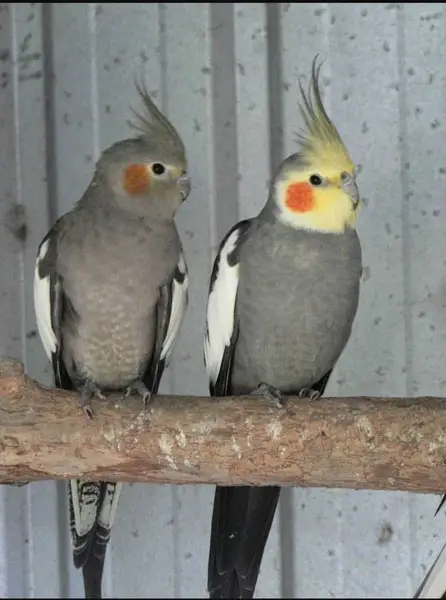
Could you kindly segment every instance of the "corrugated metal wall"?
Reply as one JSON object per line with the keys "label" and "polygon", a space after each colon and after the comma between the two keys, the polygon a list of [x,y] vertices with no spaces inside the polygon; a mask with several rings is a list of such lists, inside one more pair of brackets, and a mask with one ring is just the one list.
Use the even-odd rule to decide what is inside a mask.
{"label": "corrugated metal wall", "polygon": [[[325,103],[360,169],[360,189],[369,202],[359,218],[365,265],[360,309],[352,338],[326,393],[388,395],[445,394],[446,296],[444,240],[446,233],[445,182],[446,4],[155,4],[0,4],[0,354],[22,358],[31,376],[50,383],[49,367],[36,332],[32,301],[32,273],[37,245],[52,221],[76,202],[88,183],[99,151],[128,133],[129,104],[138,105],[132,75],[144,71],[150,91],[183,136],[189,155],[194,190],[177,219],[187,255],[191,280],[190,305],[173,366],[166,374],[161,390],[187,394],[207,393],[202,354],[205,302],[213,251],[226,230],[239,218],[255,214],[264,203],[271,167],[296,147],[298,75],[307,75],[316,52],[326,58],[323,73]],[[433,518],[439,497],[418,495],[313,489],[285,490],[268,544],[256,597],[410,597],[446,537],[446,514]],[[117,597],[204,597],[212,494],[211,487],[125,486],[106,566],[106,595]],[[0,596],[5,597],[79,597],[82,593],[81,575],[71,566],[64,485],[50,482],[0,490]]]}

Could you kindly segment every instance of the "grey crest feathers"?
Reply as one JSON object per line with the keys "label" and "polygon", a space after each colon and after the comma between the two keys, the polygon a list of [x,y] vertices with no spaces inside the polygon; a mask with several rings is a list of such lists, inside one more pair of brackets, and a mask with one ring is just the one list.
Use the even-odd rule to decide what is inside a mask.
{"label": "grey crest feathers", "polygon": [[181,138],[176,129],[157,107],[151,99],[144,83],[138,83],[135,77],[135,86],[144,106],[140,114],[131,106],[129,107],[136,119],[127,121],[128,126],[135,131],[136,135],[115,142],[103,150],[96,164],[96,168],[99,172],[107,171],[110,165],[125,164],[131,158],[136,161],[146,162],[150,160],[159,161],[168,165],[182,168],[187,172],[187,159],[186,150]]}
{"label": "grey crest feathers", "polygon": [[156,106],[150,97],[143,79],[140,84],[135,78],[134,83],[139,95],[142,100],[144,109],[144,113],[140,114],[130,107],[137,121],[130,121],[130,126],[138,132],[138,136],[151,143],[155,143],[159,146],[168,151],[177,158],[186,164],[186,153],[184,145],[177,131],[167,118]]}
{"label": "grey crest feathers", "polygon": [[[143,105],[143,110],[139,113],[130,107],[136,119],[127,123],[137,134],[115,142],[104,150],[97,161],[92,181],[77,205],[82,205],[94,203],[118,207],[135,216],[144,216],[163,220],[173,218],[182,203],[190,195],[191,185],[187,170],[187,159],[185,147],[176,129],[155,105],[151,99],[144,84],[135,80],[135,85]],[[160,173],[153,169],[158,165],[162,166]]]}

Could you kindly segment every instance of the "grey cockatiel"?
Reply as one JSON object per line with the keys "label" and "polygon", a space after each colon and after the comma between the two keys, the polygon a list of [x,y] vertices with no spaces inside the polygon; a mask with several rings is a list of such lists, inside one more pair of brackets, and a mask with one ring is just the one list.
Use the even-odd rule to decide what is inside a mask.
{"label": "grey cockatiel", "polygon": [[[109,391],[119,391],[126,395],[134,391],[141,395],[146,404],[157,391],[162,374],[171,354],[187,305],[188,276],[180,239],[173,220],[175,213],[190,192],[185,148],[175,129],[154,105],[143,87],[137,85],[145,111],[134,126],[138,132],[134,138],[120,141],[105,150],[97,162],[92,181],[75,207],[56,222],[39,246],[35,270],[34,301],[38,329],[45,351],[52,362],[56,387],[81,390],[81,403],[86,414],[92,418],[91,397]],[[75,567],[82,568],[86,598],[100,598],[102,573],[106,549],[116,512],[122,485],[108,482],[86,483],[71,479],[69,483],[69,503]]]}
{"label": "grey cockatiel", "polygon": [[[210,394],[216,396],[262,393],[279,405],[283,404],[284,394],[302,394],[315,398],[323,393],[331,372],[349,338],[358,303],[361,271],[361,249],[355,227],[359,198],[354,166],[337,131],[324,110],[318,87],[319,68],[314,61],[309,94],[301,90],[303,101],[302,111],[307,131],[301,137],[301,150],[284,160],[273,177],[267,202],[257,216],[236,224],[222,241],[213,268],[209,292],[205,341],[205,363],[210,382]],[[211,598],[253,598],[263,554],[279,498],[280,487],[241,487],[216,487],[212,521],[208,573],[208,588]]]}

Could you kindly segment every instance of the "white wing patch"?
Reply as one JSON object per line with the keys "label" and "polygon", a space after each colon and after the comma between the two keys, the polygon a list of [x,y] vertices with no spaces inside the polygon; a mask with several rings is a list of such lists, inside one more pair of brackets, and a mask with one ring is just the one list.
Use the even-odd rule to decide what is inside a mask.
{"label": "white wing patch", "polygon": [[446,544],[445,544],[435,562],[431,568],[416,594],[413,598],[442,598],[446,590]]}
{"label": "white wing patch", "polygon": [[51,360],[51,355],[56,351],[57,341],[56,336],[53,330],[51,320],[50,281],[50,277],[39,278],[39,264],[45,257],[48,250],[49,240],[46,240],[41,246],[37,255],[34,273],[34,306],[38,331],[46,354],[49,360]]}
{"label": "white wing patch", "polygon": [[205,337],[204,350],[206,370],[209,378],[213,385],[217,381],[225,349],[230,343],[234,325],[234,311],[239,279],[239,263],[232,266],[228,264],[228,257],[235,248],[241,232],[240,228],[236,228],[229,236],[216,258],[218,262],[218,270],[217,275],[209,294],[207,309],[207,333]]}
{"label": "white wing patch", "polygon": [[188,298],[188,273],[183,253],[181,253],[177,267],[180,272],[184,277],[184,281],[180,282],[175,278],[173,280],[172,302],[171,311],[167,332],[163,344],[160,357],[168,363],[184,316],[187,308]]}

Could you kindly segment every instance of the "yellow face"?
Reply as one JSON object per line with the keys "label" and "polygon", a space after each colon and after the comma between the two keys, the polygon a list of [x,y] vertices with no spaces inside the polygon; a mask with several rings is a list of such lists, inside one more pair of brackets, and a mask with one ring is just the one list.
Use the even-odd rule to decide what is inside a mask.
{"label": "yellow face", "polygon": [[279,218],[290,225],[299,228],[337,234],[343,233],[347,227],[354,228],[360,203],[354,178],[355,174],[353,166],[345,163],[345,170],[339,164],[334,166],[321,168],[316,165],[303,170],[288,169],[285,174],[276,181],[275,188],[277,201],[281,210]]}
{"label": "yellow face", "polygon": [[328,233],[342,234],[347,228],[354,228],[360,203],[358,189],[356,185],[354,164],[336,128],[328,116],[323,105],[319,87],[319,77],[320,66],[314,58],[309,89],[307,95],[300,84],[302,99],[300,106],[301,114],[307,131],[299,135],[301,147],[299,153],[288,157],[282,164],[281,170],[274,183],[275,199],[280,210],[278,218],[294,227]]}

